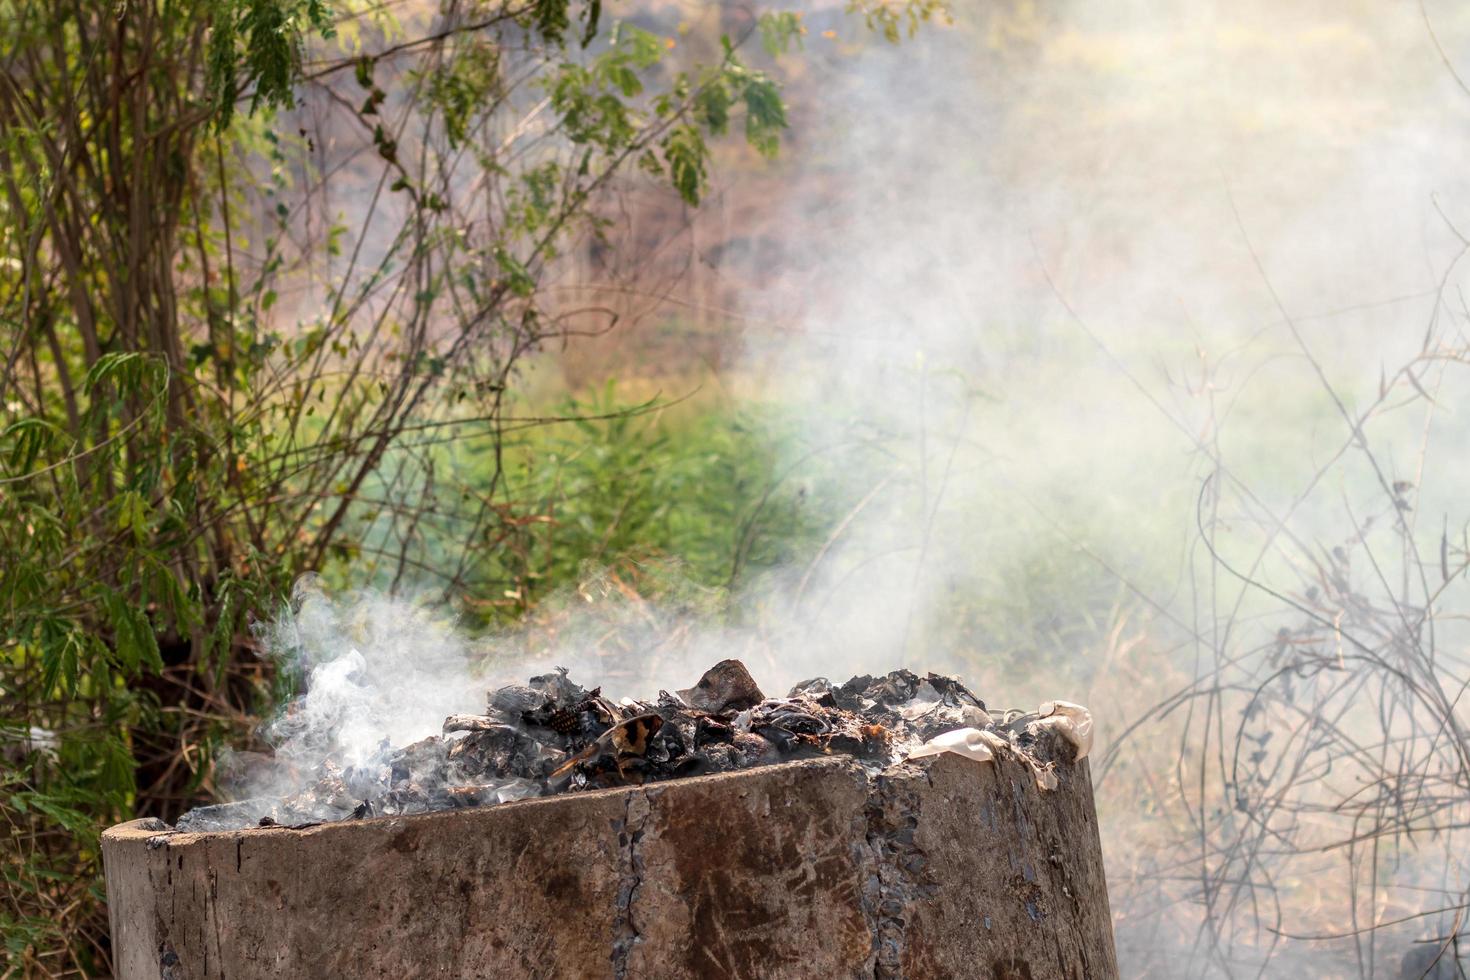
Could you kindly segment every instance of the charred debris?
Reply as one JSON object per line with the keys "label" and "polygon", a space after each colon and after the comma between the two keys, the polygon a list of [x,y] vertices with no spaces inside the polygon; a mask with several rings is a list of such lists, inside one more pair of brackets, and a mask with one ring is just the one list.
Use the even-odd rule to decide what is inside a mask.
{"label": "charred debris", "polygon": [[614,700],[575,684],[564,668],[489,692],[485,714],[449,716],[439,734],[399,748],[385,742],[366,764],[342,767],[329,760],[320,764],[308,788],[287,797],[263,797],[194,809],[179,818],[178,831],[221,831],[256,826],[289,826],[476,806],[566,792],[631,785],[750,768],[795,759],[842,755],[877,771],[903,759],[908,751],[943,733],[970,728],[1036,756],[1039,714],[1014,711],[993,717],[980,699],[954,677],[897,670],[880,677],[861,675],[838,686],[821,677],[798,684],[783,698],[767,698],[740,660],[724,660],[705,673],[691,689],[660,693],[654,701]]}

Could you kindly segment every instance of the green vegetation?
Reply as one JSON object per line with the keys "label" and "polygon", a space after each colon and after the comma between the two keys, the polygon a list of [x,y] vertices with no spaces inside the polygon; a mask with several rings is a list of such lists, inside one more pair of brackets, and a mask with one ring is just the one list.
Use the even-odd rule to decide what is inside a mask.
{"label": "green vegetation", "polygon": [[[487,0],[392,20],[379,5],[298,0],[173,0],[120,5],[86,0],[77,4],[5,3],[0,12],[0,319],[0,815],[4,836],[0,920],[8,976],[106,972],[109,954],[98,879],[97,830],[133,812],[171,817],[203,793],[215,744],[247,735],[270,679],[248,649],[247,617],[272,603],[299,573],[356,554],[375,485],[406,501],[423,499],[407,461],[430,436],[501,444],[518,362],[565,330],[541,293],[542,278],[558,258],[603,236],[602,202],[615,178],[640,173],[697,203],[711,167],[709,143],[736,125],[758,153],[774,153],[786,116],[775,82],[745,64],[732,40],[706,64],[678,64],[659,36],[609,19],[597,2]],[[522,500],[499,452],[467,515],[481,531],[465,548],[480,577],[530,580],[529,566],[499,556],[560,497],[555,480],[586,482],[599,461],[565,449],[560,474]],[[630,512],[612,522],[591,506],[557,540],[528,544],[524,559],[556,555],[540,573],[548,582],[662,522],[677,537],[668,514]],[[370,205],[349,228],[324,192],[347,172]],[[315,108],[337,154],[327,160],[314,131],[281,115],[301,99]],[[797,41],[797,21],[773,17],[760,33],[773,53]],[[389,536],[421,520],[411,503],[390,516]]]}
{"label": "green vegetation", "polygon": [[[513,622],[547,598],[576,586],[587,574],[605,568],[631,569],[642,587],[657,594],[671,574],[679,586],[723,593],[768,570],[813,552],[826,511],[810,502],[804,487],[782,478],[788,469],[776,450],[783,441],[779,422],[755,410],[708,404],[662,408],[622,400],[611,382],[602,391],[562,401],[534,424],[496,440],[463,439],[434,445],[412,463],[434,473],[432,482],[414,476],[421,519],[410,538],[401,537],[392,510],[364,508],[349,535],[357,544],[325,574],[336,583],[415,591],[443,589],[468,597],[464,611],[472,624],[495,625]],[[519,521],[475,526],[479,492],[493,482],[499,467],[504,497]],[[389,460],[362,498],[386,500],[409,465]],[[494,541],[465,543],[467,529]],[[441,570],[456,569],[453,581]]]}
{"label": "green vegetation", "polygon": [[[683,45],[659,32],[659,9],[614,12],[595,0],[495,0],[390,6],[355,0],[84,0],[0,6],[0,468],[0,977],[106,974],[110,959],[98,853],[99,829],[135,814],[170,818],[209,794],[216,747],[249,740],[277,680],[252,651],[250,618],[275,607],[303,571],[440,596],[482,626],[514,621],[597,566],[640,570],[638,587],[658,591],[663,569],[715,595],[810,546],[817,526],[780,469],[764,420],[718,408],[622,403],[611,390],[550,409],[520,389],[527,359],[589,328],[568,314],[552,286],[580,261],[614,247],[615,192],[636,182],[666,189],[681,208],[700,204],[722,140],[734,133],[751,161],[775,155],[788,118],[777,81],[757,66],[801,49],[801,18],[777,11],[746,19],[742,34]],[[852,4],[876,32],[896,39],[941,9],[934,0]]]}

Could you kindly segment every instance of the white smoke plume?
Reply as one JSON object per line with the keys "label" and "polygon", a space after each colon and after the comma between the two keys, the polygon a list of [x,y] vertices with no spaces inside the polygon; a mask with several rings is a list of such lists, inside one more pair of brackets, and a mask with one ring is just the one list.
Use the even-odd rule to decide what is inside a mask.
{"label": "white smoke plume", "polygon": [[[717,659],[743,658],[769,694],[814,674],[838,678],[902,666],[959,673],[1001,706],[1058,698],[1089,704],[1098,722],[1097,775],[1128,765],[1156,770],[1120,797],[1101,796],[1115,902],[1132,895],[1119,929],[1126,975],[1223,975],[1311,963],[1348,974],[1417,954],[1407,931],[1379,952],[1351,939],[1333,946],[1345,959],[1312,960],[1316,946],[1262,931],[1227,953],[1206,947],[1202,908],[1167,890],[1129,889],[1156,854],[1195,822],[1228,821],[1229,800],[1188,796],[1197,771],[1175,761],[1174,729],[1153,716],[1134,736],[1132,761],[1109,759],[1107,745],[1169,690],[1215,676],[1216,656],[1242,657],[1293,621],[1290,608],[1230,577],[1203,545],[1280,592],[1298,596],[1305,552],[1391,531],[1393,511],[1363,536],[1360,517],[1384,510],[1378,478],[1338,408],[1356,416],[1426,340],[1464,345],[1461,257],[1470,228],[1470,97],[1443,63],[1470,65],[1470,18],[1459,8],[1371,3],[1151,2],[1041,4],[1019,1],[955,9],[956,22],[889,49],[824,4],[809,10],[806,54],[820,80],[820,108],[800,111],[779,171],[787,191],[778,201],[732,188],[710,241],[763,226],[780,272],[744,305],[751,324],[738,373],[801,425],[786,453],[797,478],[824,484],[831,535],[809,561],[761,580],[717,625],[690,608],[655,608],[591,582],[581,613],[544,628],[470,640],[433,609],[383,597],[329,598],[308,587],[264,639],[306,673],[306,695],[268,732],[283,757],[367,759],[383,738],[401,745],[437,731],[446,714],[481,710],[485,688],[560,664],[615,697],[686,686]],[[1408,534],[1431,555],[1464,518],[1466,414],[1445,368],[1414,376],[1435,401],[1377,415],[1361,435],[1390,481],[1412,486]],[[1337,932],[1352,883],[1328,858],[1281,884],[1281,933]],[[1434,852],[1422,858],[1405,849],[1383,885],[1458,893],[1465,880]],[[1463,666],[1463,625],[1443,623],[1439,640]],[[1415,563],[1398,553],[1377,574],[1398,583]],[[1403,893],[1366,916],[1404,912]]]}
{"label": "white smoke plume", "polygon": [[[1381,834],[1382,852],[1354,853],[1345,809],[1380,785],[1385,800],[1414,777],[1353,762],[1353,746],[1438,773],[1434,746],[1464,678],[1463,582],[1440,581],[1465,520],[1463,447],[1470,436],[1450,352],[1465,348],[1462,256],[1470,202],[1463,164],[1470,149],[1470,97],[1447,65],[1470,64],[1470,21],[1447,5],[1187,3],[1005,4],[957,10],[957,23],[898,50],[831,48],[830,106],[792,161],[791,182],[812,193],[785,203],[800,260],[751,312],[798,328],[750,331],[752,361],[806,421],[806,444],[848,454],[849,499],[864,504],[814,572],[799,573],[820,642],[797,655],[865,662],[896,650],[959,670],[987,694],[1075,697],[1093,707],[1105,745],[1141,718],[1123,754],[1099,759],[1103,815],[1125,975],[1225,976],[1269,970],[1396,976],[1400,963],[1453,971],[1455,952],[1429,965],[1460,924],[1466,873],[1452,841]],[[1389,648],[1389,672],[1409,656],[1403,636],[1385,640],[1359,594],[1397,605],[1405,622],[1438,601],[1431,658],[1449,709],[1378,697],[1353,640]],[[1340,659],[1291,668],[1302,615],[1325,594],[1348,593]],[[1154,715],[1147,709],[1179,690],[1209,692]],[[1276,674],[1266,710],[1250,693]],[[1302,763],[1312,789],[1281,775]],[[1381,398],[1386,402],[1360,430],[1354,420]],[[1411,379],[1396,372],[1425,352]],[[1195,859],[1169,847],[1194,840]]]}
{"label": "white smoke plume", "polygon": [[262,624],[257,635],[266,654],[300,675],[303,690],[287,712],[272,721],[263,733],[281,759],[307,768],[329,756],[340,766],[363,765],[384,741],[404,746],[439,731],[447,715],[482,710],[483,691],[474,678],[475,659],[472,644],[441,610],[371,592],[339,597],[326,595],[313,575],[298,582],[290,604],[277,619]]}

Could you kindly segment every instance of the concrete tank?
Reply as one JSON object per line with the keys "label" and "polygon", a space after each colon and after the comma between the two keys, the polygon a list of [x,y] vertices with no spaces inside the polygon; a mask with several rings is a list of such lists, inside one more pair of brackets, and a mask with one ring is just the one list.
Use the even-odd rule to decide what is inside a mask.
{"label": "concrete tank", "polygon": [[415,816],[204,834],[170,832],[158,821],[133,821],[105,832],[103,846],[116,968],[123,979],[372,977],[717,978],[975,977],[990,980],[1105,980],[1118,976],[1097,825],[1086,761],[1056,764],[1057,788],[1043,791],[1029,762],[1002,750],[992,763],[945,755],[870,773],[845,758],[801,761],[732,773]]}

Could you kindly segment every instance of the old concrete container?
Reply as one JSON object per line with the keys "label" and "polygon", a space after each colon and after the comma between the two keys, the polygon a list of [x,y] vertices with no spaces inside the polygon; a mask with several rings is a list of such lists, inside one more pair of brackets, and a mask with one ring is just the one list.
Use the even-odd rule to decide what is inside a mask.
{"label": "old concrete container", "polygon": [[117,973],[123,978],[330,978],[334,977],[739,978],[975,977],[990,980],[1105,980],[1117,974],[1098,833],[1086,763],[1058,765],[1058,789],[1042,792],[1027,761],[1003,751],[992,764],[951,756],[901,765],[874,779],[846,760],[803,761],[736,773],[404,818],[210,834],[160,833],[145,820],[119,825],[102,837]]}

